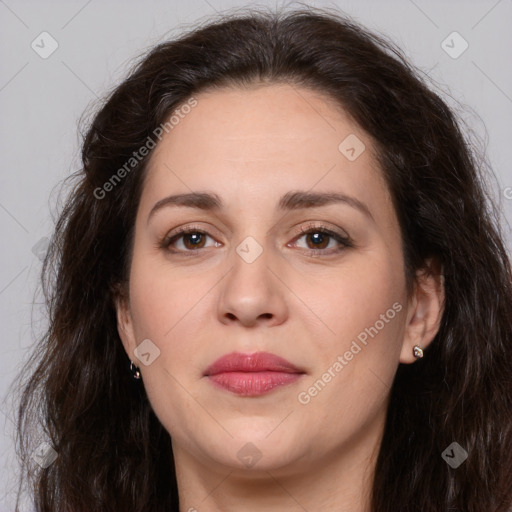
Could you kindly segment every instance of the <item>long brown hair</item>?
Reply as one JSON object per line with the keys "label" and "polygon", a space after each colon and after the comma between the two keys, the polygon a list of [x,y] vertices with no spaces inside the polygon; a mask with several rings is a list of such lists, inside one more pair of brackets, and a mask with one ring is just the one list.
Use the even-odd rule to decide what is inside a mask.
{"label": "long brown hair", "polygon": [[[512,273],[499,226],[499,216],[486,191],[484,171],[452,111],[392,43],[331,10],[302,7],[291,12],[250,10],[207,22],[176,39],[155,46],[109,96],[89,124],[82,145],[83,168],[70,178],[73,187],[60,214],[43,268],[42,283],[48,305],[49,327],[24,371],[19,407],[19,456],[38,511],[178,511],[178,497],[170,437],[154,414],[143,387],[131,378],[128,359],[118,335],[113,299],[126,286],[133,242],[134,222],[149,156],[143,158],[104,193],[105,185],[176,109],[207,88],[283,82],[314,89],[337,101],[373,139],[401,226],[408,283],[429,257],[436,257],[443,266],[446,300],[440,330],[422,360],[412,365],[400,365],[394,382],[372,490],[373,512],[439,512],[457,510],[468,512],[505,512],[512,503]],[[36,467],[29,457],[42,433],[59,454],[47,468]],[[468,453],[466,461],[454,470],[440,454],[455,441]]]}

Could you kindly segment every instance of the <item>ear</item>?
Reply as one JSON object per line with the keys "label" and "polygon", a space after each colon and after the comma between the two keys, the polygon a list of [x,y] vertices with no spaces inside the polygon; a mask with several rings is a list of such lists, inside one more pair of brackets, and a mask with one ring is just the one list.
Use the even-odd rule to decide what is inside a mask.
{"label": "ear", "polygon": [[134,351],[136,346],[132,315],[131,313],[129,299],[126,293],[116,293],[114,297],[114,305],[116,310],[117,322],[117,329],[125,350],[130,360],[134,361]]}
{"label": "ear", "polygon": [[444,277],[442,273],[442,265],[430,259],[426,261],[426,266],[417,272],[413,293],[409,300],[404,336],[400,358],[401,363],[411,364],[417,360],[413,353],[414,346],[418,345],[424,350],[432,341],[438,332],[444,308],[445,293],[444,284]]}

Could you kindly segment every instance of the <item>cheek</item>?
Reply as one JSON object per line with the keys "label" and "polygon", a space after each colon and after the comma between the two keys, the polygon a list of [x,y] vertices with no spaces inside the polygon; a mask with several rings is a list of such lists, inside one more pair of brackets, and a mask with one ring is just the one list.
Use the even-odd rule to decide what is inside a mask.
{"label": "cheek", "polygon": [[[359,336],[362,342],[370,329],[373,334],[378,329],[379,339],[385,338],[398,345],[403,322],[400,310],[405,311],[406,296],[405,289],[405,280],[400,264],[387,255],[382,256],[375,253],[359,258],[354,258],[327,278],[317,281],[312,279],[302,283],[302,288],[298,288],[298,295],[308,298],[308,305],[318,316],[324,325],[326,336],[322,338],[321,347],[331,354],[350,347],[351,341]],[[379,347],[374,347],[379,351]]]}
{"label": "cheek", "polygon": [[165,259],[140,248],[134,255],[130,276],[130,301],[135,326],[141,336],[147,336],[151,333],[155,337],[161,339],[171,332],[178,321],[200,299],[202,284],[192,275],[185,277],[180,277],[178,272],[173,270]]}
{"label": "cheek", "polygon": [[[213,274],[187,272],[186,275],[170,268],[168,262],[157,261],[149,257],[134,258],[130,280],[130,301],[135,335],[137,344],[148,337],[158,348],[161,352],[154,368],[165,369],[173,375],[179,375],[185,369],[194,377],[203,370],[200,359],[196,357],[201,354],[201,339],[211,326],[204,324],[208,321],[212,321],[214,309],[212,288],[217,280]],[[152,371],[148,371],[146,377],[153,379]]]}
{"label": "cheek", "polygon": [[330,284],[323,301],[324,311],[322,319],[332,332],[326,337],[315,336],[310,331],[310,339],[316,340],[314,356],[316,360],[315,370],[301,386],[297,400],[300,405],[304,423],[313,422],[319,417],[326,426],[324,435],[334,443],[359,432],[383,410],[397,369],[403,336],[405,312],[404,283],[398,266],[383,262],[384,264],[366,265],[364,269],[353,268]]}
{"label": "cheek", "polygon": [[151,262],[149,258],[143,262],[141,258],[133,260],[130,287],[130,299],[134,329],[137,344],[146,339],[150,339],[158,349],[159,355],[150,366],[139,365],[145,389],[154,412],[168,431],[174,433],[183,430],[182,421],[175,418],[188,418],[193,410],[197,410],[197,392],[190,384],[201,376],[204,369],[199,356],[201,352],[201,321],[205,319],[206,308],[212,309],[211,300],[206,293],[213,285],[200,276],[184,278],[176,278],[176,272],[171,272],[160,263]]}
{"label": "cheek", "polygon": [[402,272],[402,267],[390,258],[369,255],[365,260],[355,261],[340,271],[337,278],[331,279],[323,294],[317,293],[317,307],[323,322],[329,329],[326,336],[319,336],[310,331],[310,340],[316,340],[314,356],[317,362],[314,372],[301,388],[300,404],[310,403],[306,408],[328,416],[350,412],[355,423],[365,422],[365,417],[380,408],[391,387],[398,364],[403,339],[406,305],[405,279]]}

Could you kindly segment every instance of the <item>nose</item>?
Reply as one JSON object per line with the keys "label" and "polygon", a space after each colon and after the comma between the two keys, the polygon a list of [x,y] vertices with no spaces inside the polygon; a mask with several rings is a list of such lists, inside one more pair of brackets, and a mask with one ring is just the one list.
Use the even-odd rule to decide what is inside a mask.
{"label": "nose", "polygon": [[235,251],[233,258],[233,266],[221,283],[221,289],[218,305],[218,317],[221,322],[227,325],[236,324],[246,327],[255,327],[259,325],[269,327],[278,325],[284,322],[288,316],[287,291],[288,289],[278,276],[283,272],[278,268],[279,264],[276,258],[272,258],[271,251],[265,248],[253,262],[250,258],[245,258]]}

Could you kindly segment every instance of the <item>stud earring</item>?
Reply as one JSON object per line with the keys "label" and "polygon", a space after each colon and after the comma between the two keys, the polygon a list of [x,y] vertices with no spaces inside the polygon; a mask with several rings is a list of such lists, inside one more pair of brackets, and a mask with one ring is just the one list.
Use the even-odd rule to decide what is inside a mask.
{"label": "stud earring", "polygon": [[134,365],[132,361],[130,361],[130,371],[134,379],[137,380],[141,379],[141,375],[140,370],[137,366]]}
{"label": "stud earring", "polygon": [[413,349],[413,355],[417,358],[419,359],[423,357],[423,350],[419,345],[415,345]]}

